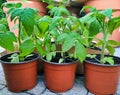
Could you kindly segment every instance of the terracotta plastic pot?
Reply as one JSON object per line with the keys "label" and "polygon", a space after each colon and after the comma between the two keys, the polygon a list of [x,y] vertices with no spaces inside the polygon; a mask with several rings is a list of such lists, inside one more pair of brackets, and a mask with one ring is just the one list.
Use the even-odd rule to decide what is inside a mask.
{"label": "terracotta plastic pot", "polygon": [[120,67],[120,58],[116,57],[114,57],[115,62],[116,64],[112,66],[110,65],[97,64],[96,62],[93,62],[86,60],[84,64],[85,70],[85,86],[90,92],[95,94],[96,95],[115,95],[115,92],[116,94],[119,79]]}
{"label": "terracotta plastic pot", "polygon": [[[96,47],[97,48],[91,48],[93,49],[87,48],[86,47],[87,54],[100,54],[101,52],[100,48]],[[78,62],[77,66],[76,73],[80,75],[83,74],[84,74],[84,64],[79,62]],[[107,50],[105,53],[106,54],[108,54]]]}
{"label": "terracotta plastic pot", "polygon": [[[96,7],[98,10],[103,10],[108,8],[112,8],[113,9],[117,11],[115,13],[114,11],[113,17],[119,16],[120,14],[120,1],[118,0],[108,0],[110,1],[106,0],[88,0],[85,5],[90,6]],[[110,38],[110,39],[120,42],[120,30],[118,29],[116,29],[113,33],[111,37]],[[102,34],[101,33],[97,35],[97,38],[102,38]],[[87,12],[89,12],[88,9]]]}
{"label": "terracotta plastic pot", "polygon": [[30,60],[22,62],[16,63],[6,62],[7,58],[10,57],[11,54],[9,54],[2,56],[0,59],[0,60],[2,64],[3,70],[4,72],[7,85],[9,91],[15,92],[19,92],[29,90],[33,88],[37,83],[37,67],[39,55],[38,54],[34,54],[33,59],[30,58]]}
{"label": "terracotta plastic pot", "polygon": [[53,92],[64,92],[72,88],[74,84],[75,74],[76,68],[76,64],[77,66],[76,62],[64,63],[60,63],[48,62],[43,59],[44,63],[44,70],[45,84],[48,89]]}

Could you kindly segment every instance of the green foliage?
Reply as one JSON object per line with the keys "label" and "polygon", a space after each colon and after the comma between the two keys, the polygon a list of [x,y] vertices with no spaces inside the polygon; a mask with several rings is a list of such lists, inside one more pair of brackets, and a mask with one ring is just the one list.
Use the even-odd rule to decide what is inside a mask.
{"label": "green foliage", "polygon": [[5,18],[5,14],[3,10],[3,2],[4,4],[3,0],[0,0],[0,19]]}
{"label": "green foliage", "polygon": [[2,18],[1,20],[0,18],[0,24],[6,25],[3,27],[6,27],[6,30],[9,30],[7,20],[6,18]]}
{"label": "green foliage", "polygon": [[106,63],[107,61],[110,65],[114,65],[114,61],[112,57],[106,57],[100,60],[101,61],[103,62],[101,63]]}
{"label": "green foliage", "polygon": [[[14,50],[14,46],[13,42],[16,42],[16,38],[14,34],[12,32],[8,31],[5,32],[1,31],[0,32],[0,46],[1,46],[6,49],[12,51]],[[0,27],[1,27],[1,26],[0,25]]]}
{"label": "green foliage", "polygon": [[10,61],[14,63],[15,62],[19,62],[19,54],[15,53],[13,54],[8,58],[12,60]]}
{"label": "green foliage", "polygon": [[105,57],[105,50],[107,49],[109,53],[113,55],[115,51],[114,47],[112,46],[119,46],[120,44],[120,43],[117,42],[112,40],[109,40],[110,35],[112,35],[113,31],[119,27],[120,27],[120,16],[116,17],[112,17],[112,13],[115,12],[111,9],[106,9],[102,11],[98,11],[97,9],[90,6],[85,6],[84,8],[83,6],[82,12],[85,9],[90,9],[90,13],[85,16],[81,19],[81,22],[85,24],[86,26],[87,28],[88,26],[89,36],[87,36],[93,39],[97,39],[95,38],[96,34],[97,34],[101,32],[103,35],[102,39],[103,40],[99,39],[97,44],[95,45],[97,46],[101,46],[101,56],[100,63],[105,63],[107,62],[111,64],[112,66],[114,63],[114,62],[111,58],[107,57]]}
{"label": "green foliage", "polygon": [[69,11],[64,7],[66,6],[61,6],[63,5],[59,6],[50,5],[47,7],[51,10],[49,12],[51,16],[64,16],[62,15],[69,16],[70,15]]}
{"label": "green foliage", "polygon": [[7,31],[7,29],[5,25],[4,24],[0,24],[0,31],[5,32]]}
{"label": "green foliage", "polygon": [[[77,58],[82,62],[85,59],[86,55],[86,50],[84,46],[84,37],[82,37],[83,32],[82,34],[81,30],[85,30],[84,26],[78,18],[71,16],[70,15],[68,11],[65,7],[60,5],[55,7],[51,6],[49,7],[51,8],[50,13],[52,17],[46,16],[42,18],[41,17],[39,21],[38,19],[37,28],[40,30],[39,35],[37,35],[36,44],[37,49],[42,56],[45,56],[47,61],[51,61],[52,58],[55,57],[57,50],[56,51],[58,45],[61,46],[61,50],[60,50],[62,58],[59,59],[59,63],[61,63],[66,59],[65,54],[67,51],[68,53],[71,48],[75,48],[75,51],[74,49],[73,53],[68,54],[68,57],[72,57]],[[42,36],[40,35],[42,32]],[[65,12],[65,16],[64,14]]]}
{"label": "green foliage", "polygon": [[[5,2],[4,7],[8,8],[8,12],[7,12],[10,17],[11,21],[14,21],[15,26],[17,21],[18,23],[17,22],[18,26],[18,35],[14,35],[14,33],[9,31],[6,31],[8,30],[4,27],[4,23],[2,26],[0,23],[0,46],[1,46],[6,49],[12,51],[14,51],[14,49],[16,46],[18,51],[19,49],[19,54],[15,54],[11,55],[10,59],[11,57],[11,62],[17,62],[22,61],[29,55],[33,52],[35,47],[34,42],[34,32],[37,17],[37,11],[35,9],[29,8],[24,8],[20,7],[23,5],[20,3],[6,3]],[[16,43],[16,45],[13,44]]]}
{"label": "green foliage", "polygon": [[16,38],[14,34],[12,32],[8,31],[8,26],[7,21],[5,17],[5,15],[3,9],[3,2],[4,4],[3,0],[0,0],[0,46],[11,51],[15,50],[14,49],[13,41],[14,42],[16,42]]}
{"label": "green foliage", "polygon": [[95,55],[87,54],[87,57],[91,58],[95,58],[97,56]]}
{"label": "green foliage", "polygon": [[21,43],[19,50],[21,51],[20,56],[23,57],[28,55],[32,52],[34,51],[34,43],[32,39],[27,39]]}
{"label": "green foliage", "polygon": [[29,36],[32,35],[34,27],[35,21],[34,19],[36,11],[30,8],[22,8],[24,9],[20,8],[17,8],[13,10],[11,16],[11,21],[15,20],[14,21],[16,20],[16,17],[19,21],[19,25],[21,23],[24,28],[25,28],[26,32]]}

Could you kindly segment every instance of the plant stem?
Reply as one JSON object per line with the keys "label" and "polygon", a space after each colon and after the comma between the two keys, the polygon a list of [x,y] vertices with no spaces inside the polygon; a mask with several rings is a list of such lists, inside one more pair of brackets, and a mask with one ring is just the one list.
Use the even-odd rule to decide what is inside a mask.
{"label": "plant stem", "polygon": [[21,38],[20,34],[21,28],[21,24],[19,19],[19,24],[18,37],[18,48],[20,48],[21,43],[21,39],[19,38]]}
{"label": "plant stem", "polygon": [[105,24],[104,22],[102,28],[103,26],[103,40],[101,52],[101,58],[100,63],[104,64],[102,60],[103,58],[104,60],[106,46],[107,42],[107,32],[105,28]]}

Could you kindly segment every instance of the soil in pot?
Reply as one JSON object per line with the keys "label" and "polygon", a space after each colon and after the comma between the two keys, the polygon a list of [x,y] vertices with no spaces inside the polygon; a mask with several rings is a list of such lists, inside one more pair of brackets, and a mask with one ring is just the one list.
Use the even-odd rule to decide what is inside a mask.
{"label": "soil in pot", "polygon": [[76,60],[74,59],[70,60],[72,59],[67,58],[65,62],[63,63],[57,63],[60,56],[60,54],[57,54],[57,57],[53,58],[52,61],[53,62],[48,62],[43,59],[44,63],[44,72],[45,80],[45,84],[48,89],[53,92],[64,92],[72,88],[74,84],[75,75],[76,67],[77,63],[76,65]]}
{"label": "soil in pot", "polygon": [[[105,64],[96,64],[99,62],[90,59],[90,58],[86,60],[85,64],[84,62],[85,72],[85,87],[91,92],[97,95],[115,95],[117,88],[119,79],[120,67],[120,58],[116,57],[113,57],[115,62],[115,65],[112,66],[107,63]],[[101,56],[97,55],[97,59],[101,58],[99,57]]]}
{"label": "soil in pot", "polygon": [[9,54],[5,55],[0,58],[2,65],[5,76],[6,81],[7,85],[9,91],[15,92],[19,92],[29,90],[33,88],[37,83],[37,66],[39,55],[34,53],[34,55],[30,57],[28,57],[25,61],[17,63],[11,63],[9,59],[7,58],[11,56],[11,54]]}

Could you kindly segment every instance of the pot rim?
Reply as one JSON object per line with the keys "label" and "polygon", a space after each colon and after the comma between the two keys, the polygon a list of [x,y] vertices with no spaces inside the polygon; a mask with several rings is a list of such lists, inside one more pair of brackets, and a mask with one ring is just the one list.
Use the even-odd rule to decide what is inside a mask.
{"label": "pot rim", "polygon": [[[117,66],[120,66],[120,64],[116,64],[112,65],[108,64],[102,64],[94,62],[92,62],[86,59],[85,62],[87,62],[87,63],[99,66],[101,66],[106,67],[104,66],[110,67],[115,66],[113,67]],[[105,55],[107,56],[115,58],[115,59],[113,60],[118,59],[120,60],[120,57],[116,56],[109,55]],[[97,54],[95,55],[99,55],[101,54]]]}
{"label": "pot rim", "polygon": [[38,56],[37,57],[26,61],[18,62],[11,62],[3,61],[1,58],[6,57],[4,56],[10,55],[15,53],[19,53],[17,52],[12,53],[6,54],[0,57],[0,61],[2,64],[12,64],[10,65],[15,64],[23,64],[31,62],[36,60],[40,58],[39,54],[37,53],[33,53],[35,52],[31,53]]}
{"label": "pot rim", "polygon": [[[72,64],[76,64],[76,63],[80,61],[78,59],[74,60],[71,62],[66,62],[62,63],[52,62],[50,60],[50,62],[46,60],[41,56],[42,61],[43,61],[49,64],[60,65],[65,65]],[[55,51],[58,52],[62,52],[60,51]]]}
{"label": "pot rim", "polygon": [[45,62],[49,64],[59,65],[63,65],[76,64],[78,62],[80,61],[78,60],[72,62],[60,63],[54,62],[50,62],[46,60],[41,57],[41,59]]}

